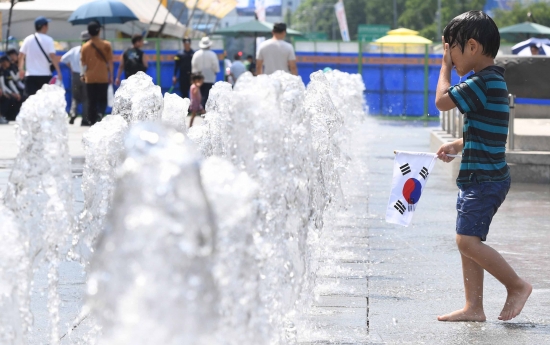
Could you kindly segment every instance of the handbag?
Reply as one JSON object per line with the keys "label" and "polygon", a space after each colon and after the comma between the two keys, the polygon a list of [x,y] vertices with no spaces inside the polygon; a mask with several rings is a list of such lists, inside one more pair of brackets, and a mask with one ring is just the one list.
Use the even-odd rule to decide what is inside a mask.
{"label": "handbag", "polygon": [[44,50],[41,45],[35,33],[34,36],[34,37],[40,49],[47,60],[48,61],[51,73],[52,73],[57,70],[55,68],[55,67],[49,57]]}

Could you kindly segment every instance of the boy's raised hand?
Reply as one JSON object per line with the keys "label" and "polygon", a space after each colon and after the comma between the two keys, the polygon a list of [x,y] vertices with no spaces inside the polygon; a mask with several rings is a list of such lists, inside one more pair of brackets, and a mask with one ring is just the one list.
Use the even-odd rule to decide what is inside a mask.
{"label": "boy's raised hand", "polygon": [[443,56],[442,63],[446,65],[447,67],[452,68],[452,61],[450,52],[450,48],[448,43],[445,43],[444,37],[442,35],[442,42],[444,50],[443,52]]}

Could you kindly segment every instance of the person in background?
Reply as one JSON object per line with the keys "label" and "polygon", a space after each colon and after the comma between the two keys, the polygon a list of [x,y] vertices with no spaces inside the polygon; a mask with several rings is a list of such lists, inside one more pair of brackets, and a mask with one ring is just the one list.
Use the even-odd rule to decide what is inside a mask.
{"label": "person in background", "polygon": [[9,121],[15,121],[17,115],[18,115],[22,102],[22,95],[25,89],[18,87],[14,77],[15,74],[11,67],[11,62],[7,56],[2,56],[0,59],[1,72],[0,77],[0,85],[2,93],[2,99],[0,102],[0,113]]}
{"label": "person in background", "polygon": [[173,85],[175,85],[178,79],[178,71],[179,73],[179,79],[181,95],[185,98],[189,98],[189,92],[191,84],[192,63],[192,59],[195,52],[191,47],[191,38],[183,38],[184,49],[177,54],[174,58],[175,64],[173,79]]}
{"label": "person in background", "polygon": [[253,56],[249,54],[243,64],[245,65],[246,69],[254,75],[256,75],[256,64],[253,59]]}
{"label": "person in background", "polygon": [[91,37],[89,41],[82,46],[81,53],[81,64],[82,68],[81,75],[86,85],[87,104],[86,119],[83,119],[82,126],[90,126],[101,120],[101,117],[105,112],[107,105],[107,93],[109,84],[113,84],[113,54],[111,44],[107,41],[99,39],[101,27],[97,21],[91,21],[88,25],[88,32]]}
{"label": "person in background", "polygon": [[194,119],[197,114],[204,114],[205,112],[204,108],[202,104],[201,86],[202,86],[204,81],[204,77],[201,73],[197,73],[192,75],[191,80],[192,84],[190,90],[190,99],[191,101],[190,106],[191,118],[189,127],[192,127]]}
{"label": "person in background", "polygon": [[257,55],[256,64],[257,74],[271,74],[276,71],[281,70],[294,75],[298,75],[295,52],[292,45],[284,40],[286,36],[286,23],[275,23],[272,32],[273,36],[272,38],[261,43]]}
{"label": "person in background", "polygon": [[539,49],[536,44],[531,44],[530,47],[531,55],[536,56],[534,55],[539,55],[540,52]]}
{"label": "person in background", "polygon": [[234,61],[231,66],[230,71],[232,76],[235,83],[242,74],[247,71],[245,66],[241,61],[241,56],[238,52],[234,57]]}
{"label": "person in background", "polygon": [[132,47],[126,50],[123,55],[117,74],[116,81],[115,80],[116,85],[120,85],[120,77],[123,70],[124,70],[125,76],[126,79],[140,71],[146,72],[148,64],[147,58],[142,49],[144,45],[144,41],[143,36],[139,35],[134,35],[132,38]]}
{"label": "person in background", "polygon": [[14,80],[19,88],[25,89],[24,88],[24,84],[22,79],[19,74],[19,69],[18,65],[19,57],[19,52],[15,49],[11,49],[7,51],[7,56],[9,57],[11,64],[11,68],[14,73]]}
{"label": "person in background", "polygon": [[[85,102],[86,98],[86,88],[80,77],[82,72],[80,63],[81,57],[81,49],[83,44],[84,44],[90,39],[90,35],[87,30],[80,33],[80,37],[82,41],[82,45],[79,45],[72,48],[62,56],[61,61],[67,65],[71,70],[71,88],[72,98],[70,111],[69,113],[70,119],[69,123],[73,125],[77,115],[77,108],[79,104],[83,104],[83,114],[86,110]],[[86,115],[83,115],[83,119],[85,119]]]}
{"label": "person in background", "polygon": [[25,97],[33,95],[45,84],[48,84],[55,69],[58,80],[61,80],[62,76],[57,59],[55,55],[56,52],[53,39],[46,34],[48,31],[48,24],[50,20],[40,15],[34,22],[36,33],[28,36],[24,40],[21,47],[18,61],[19,65],[19,73],[21,79],[25,78]]}
{"label": "person in background", "polygon": [[204,109],[208,98],[209,92],[216,80],[216,74],[220,71],[220,67],[217,55],[213,51],[209,50],[213,43],[208,37],[203,37],[199,44],[200,50],[193,55],[192,62],[192,73],[201,73],[204,77],[204,82],[201,87],[202,105]]}

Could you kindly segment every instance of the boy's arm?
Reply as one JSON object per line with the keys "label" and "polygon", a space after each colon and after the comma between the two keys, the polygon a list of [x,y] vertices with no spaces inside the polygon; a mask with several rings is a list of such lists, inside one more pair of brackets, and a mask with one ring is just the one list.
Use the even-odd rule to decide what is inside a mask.
{"label": "boy's arm", "polygon": [[454,157],[448,157],[447,154],[451,154],[454,155],[458,154],[462,152],[463,146],[463,138],[462,138],[455,140],[456,141],[446,143],[441,146],[436,153],[439,159],[443,161],[448,163],[454,159]]}
{"label": "boy's arm", "polygon": [[450,87],[450,83],[452,67],[452,62],[451,58],[449,45],[443,39],[444,52],[442,62],[436,93],[435,103],[437,108],[441,111],[445,111],[450,110],[456,107],[455,103],[453,101],[448,94],[448,91]]}

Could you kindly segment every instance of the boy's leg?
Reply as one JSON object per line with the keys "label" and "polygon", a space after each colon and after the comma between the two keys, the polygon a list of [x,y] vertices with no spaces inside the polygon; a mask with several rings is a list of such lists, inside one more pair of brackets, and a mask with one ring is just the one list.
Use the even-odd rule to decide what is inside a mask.
{"label": "boy's leg", "polygon": [[499,316],[499,320],[509,320],[519,315],[532,291],[532,286],[518,276],[512,268],[498,252],[489,246],[482,243],[480,238],[476,236],[457,235],[457,241],[459,249],[462,255],[469,258],[491,274],[505,286],[507,290],[507,298],[504,307]]}
{"label": "boy's leg", "polygon": [[482,322],[486,320],[483,308],[483,291],[484,269],[474,261],[465,255],[461,254],[466,303],[464,308],[442,316],[438,316],[438,321],[475,321]]}

